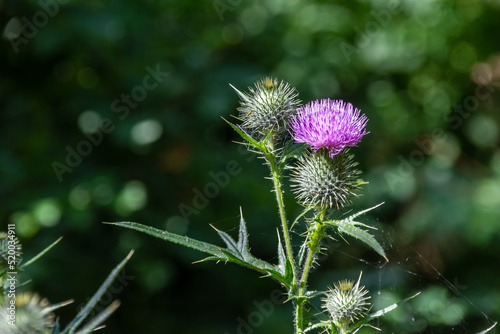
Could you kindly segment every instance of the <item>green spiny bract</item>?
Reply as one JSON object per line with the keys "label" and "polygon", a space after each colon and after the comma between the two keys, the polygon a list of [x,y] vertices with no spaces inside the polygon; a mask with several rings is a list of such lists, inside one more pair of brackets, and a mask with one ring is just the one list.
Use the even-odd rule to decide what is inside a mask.
{"label": "green spiny bract", "polygon": [[331,209],[341,210],[345,205],[350,203],[350,197],[357,195],[353,192],[365,183],[358,178],[361,172],[355,168],[359,164],[352,161],[353,155],[349,154],[348,150],[343,151],[331,158],[326,150],[322,149],[315,152],[309,152],[299,159],[292,171],[292,185],[298,201],[302,206],[313,206],[320,210]]}

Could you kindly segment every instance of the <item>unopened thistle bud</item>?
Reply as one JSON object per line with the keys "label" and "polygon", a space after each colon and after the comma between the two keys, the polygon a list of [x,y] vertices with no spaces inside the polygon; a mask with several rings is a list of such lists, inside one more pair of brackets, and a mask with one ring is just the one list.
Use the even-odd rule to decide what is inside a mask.
{"label": "unopened thistle bud", "polygon": [[334,287],[325,292],[325,297],[321,300],[324,302],[323,307],[325,309],[329,312],[333,322],[343,330],[347,328],[349,324],[354,322],[365,315],[369,303],[366,301],[371,297],[365,295],[369,292],[363,286],[359,286],[361,275],[361,273],[358,280],[355,284],[353,281],[346,280],[340,281],[334,285]]}
{"label": "unopened thistle bud", "polygon": [[0,306],[0,317],[3,321],[0,321],[0,333],[5,334],[18,334],[22,333],[31,334],[47,334],[52,333],[52,328],[54,325],[54,313],[52,312],[53,308],[46,299],[42,299],[36,294],[26,293],[22,293],[16,296],[15,313],[15,325],[10,324],[6,321],[11,313],[9,309],[10,304],[8,299],[5,299],[5,303]]}
{"label": "unopened thistle bud", "polygon": [[358,163],[352,161],[353,155],[349,154],[348,150],[343,151],[331,158],[327,150],[322,149],[315,152],[308,152],[298,160],[296,165],[292,171],[291,180],[298,203],[306,207],[313,206],[320,210],[334,209],[339,210],[349,203],[352,196],[357,195],[353,192],[365,183],[357,177],[362,173],[356,167]]}
{"label": "unopened thistle bud", "polygon": [[297,98],[298,92],[286,82],[282,81],[280,82],[275,78],[266,77],[256,82],[254,87],[248,87],[249,93],[243,93],[231,86],[237,92],[241,99],[239,109],[240,117],[243,122],[242,127],[252,135],[257,140],[261,140],[273,130],[276,140],[283,140],[289,133],[287,126],[289,120],[295,113],[300,102]]}

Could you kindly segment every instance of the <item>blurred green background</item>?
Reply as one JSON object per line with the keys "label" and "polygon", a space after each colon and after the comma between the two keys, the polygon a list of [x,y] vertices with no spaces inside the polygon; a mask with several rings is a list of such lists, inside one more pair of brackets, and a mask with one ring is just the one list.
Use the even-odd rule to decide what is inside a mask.
{"label": "blurred green background", "polygon": [[[133,248],[137,251],[126,267],[125,284],[115,282],[111,296],[123,302],[102,333],[292,333],[291,303],[274,305],[272,312],[263,314],[256,305],[269,299],[276,284],[238,266],[210,263],[190,264],[204,255],[134,232],[100,223],[106,221],[134,221],[222,245],[211,225],[234,234],[241,206],[249,227],[252,252],[265,259],[275,261],[277,215],[265,165],[231,141],[238,139],[221,118],[236,114],[238,99],[229,82],[242,91],[264,76],[276,76],[296,87],[303,102],[321,98],[340,98],[353,103],[369,117],[369,134],[354,151],[368,183],[352,206],[356,211],[384,201],[384,205],[362,220],[379,228],[375,233],[387,249],[390,262],[384,265],[377,256],[354,240],[332,242],[311,282],[311,289],[322,289],[340,279],[356,279],[362,269],[362,282],[371,292],[375,310],[421,291],[421,295],[375,324],[385,333],[478,333],[500,318],[500,188],[499,111],[500,93],[499,0],[409,1],[208,0],[204,1],[32,1],[0,0],[1,43],[0,210],[1,227],[14,222],[27,259],[61,236],[65,238],[45,257],[27,269],[24,277],[34,279],[25,289],[36,291],[54,303],[73,298],[77,301],[56,313],[65,325],[102,282],[110,270]],[[232,159],[241,167],[209,202],[184,220],[179,206],[195,207],[196,193],[213,181],[209,173],[224,172]],[[293,217],[300,211],[288,194],[289,216]]]}

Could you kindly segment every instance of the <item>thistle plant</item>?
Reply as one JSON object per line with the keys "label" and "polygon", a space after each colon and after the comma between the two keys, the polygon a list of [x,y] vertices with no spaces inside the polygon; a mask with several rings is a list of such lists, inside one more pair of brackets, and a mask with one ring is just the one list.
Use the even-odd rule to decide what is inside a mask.
{"label": "thistle plant", "polygon": [[[92,297],[76,315],[70,323],[61,329],[59,321],[54,312],[61,307],[71,304],[74,300],[69,300],[53,304],[49,302],[47,298],[42,298],[36,293],[24,290],[29,284],[29,280],[21,281],[20,276],[25,268],[41,258],[59,242],[61,237],[25,263],[22,259],[22,247],[10,228],[8,232],[0,232],[0,334],[87,334],[104,327],[103,323],[121,304],[116,300],[92,318],[88,319],[91,313],[111,285],[115,278],[132,256],[133,250],[111,272]],[[86,324],[82,325],[85,320]]]}
{"label": "thistle plant", "polygon": [[[355,220],[360,216],[380,205],[348,215],[346,209],[364,184],[352,149],[369,133],[366,129],[368,117],[352,105],[341,100],[322,99],[300,106],[297,91],[288,84],[273,78],[263,78],[245,93],[232,86],[241,100],[236,124],[226,121],[243,139],[242,145],[261,157],[269,170],[278,210],[276,227],[280,229],[277,241],[277,254],[278,262],[273,264],[253,256],[249,249],[249,236],[246,223],[241,212],[238,239],[234,239],[225,232],[216,230],[226,247],[215,245],[133,222],[117,222],[112,224],[139,231],[164,240],[182,245],[209,254],[203,261],[214,261],[231,262],[247,267],[275,280],[286,291],[287,301],[293,308],[295,333],[300,334],[319,331],[342,334],[353,333],[374,319],[383,315],[414,296],[376,312],[372,312],[369,301],[369,293],[361,284],[361,273],[356,283],[347,277],[324,291],[309,289],[308,281],[313,267],[318,267],[317,257],[321,252],[326,238],[345,237],[356,238],[378,253],[387,262],[385,250],[368,230],[374,228]],[[283,183],[289,179],[298,204],[304,207],[290,225],[285,208]],[[306,233],[293,233],[302,237],[301,246],[296,248],[292,247],[291,231],[298,232],[299,228]],[[322,308],[315,306],[322,302]]]}

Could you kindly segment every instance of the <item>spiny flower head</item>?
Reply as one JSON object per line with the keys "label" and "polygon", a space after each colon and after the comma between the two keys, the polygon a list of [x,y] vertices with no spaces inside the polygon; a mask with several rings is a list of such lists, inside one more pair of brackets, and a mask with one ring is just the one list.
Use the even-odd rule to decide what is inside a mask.
{"label": "spiny flower head", "polygon": [[240,117],[243,121],[242,127],[256,137],[255,139],[260,140],[269,134],[270,131],[274,131],[276,136],[282,139],[288,135],[287,123],[300,104],[300,102],[297,98],[298,92],[287,83],[283,81],[279,82],[276,78],[266,77],[256,82],[254,87],[248,87],[249,93],[243,93],[231,86],[241,98],[239,109]]}
{"label": "spiny flower head", "polygon": [[5,302],[0,305],[0,317],[3,321],[0,321],[0,333],[11,334],[18,334],[22,333],[31,334],[48,334],[52,332],[52,328],[54,325],[54,313],[51,311],[55,308],[45,299],[41,299],[37,294],[25,293],[21,293],[16,296],[15,323],[15,327],[7,322],[11,313],[8,308],[10,304],[8,299],[5,299]]}
{"label": "spiny flower head", "polygon": [[348,326],[348,324],[354,322],[364,315],[369,305],[367,301],[370,297],[365,295],[369,292],[364,287],[359,285],[361,277],[361,273],[357,282],[346,280],[337,282],[333,288],[329,288],[325,293],[325,297],[321,300],[324,302],[323,306],[330,314],[333,321],[336,325],[344,328]]}
{"label": "spiny flower head", "polygon": [[312,149],[317,150],[321,148],[326,148],[329,152],[330,157],[335,156],[346,147],[352,147],[357,145],[365,134],[369,133],[365,129],[368,119],[364,114],[360,116],[360,110],[353,107],[351,103],[346,103],[341,100],[322,99],[311,102],[299,108],[296,115],[292,117],[291,122],[292,135],[296,143],[306,143],[310,145]]}
{"label": "spiny flower head", "polygon": [[365,183],[357,177],[362,173],[356,167],[358,163],[352,161],[353,155],[349,154],[348,150],[343,151],[331,158],[325,149],[321,149],[315,152],[306,152],[297,162],[291,173],[292,187],[299,203],[304,206],[313,206],[319,209],[334,209],[338,210],[342,209],[345,205],[350,203],[350,197],[357,195],[353,192]]}

